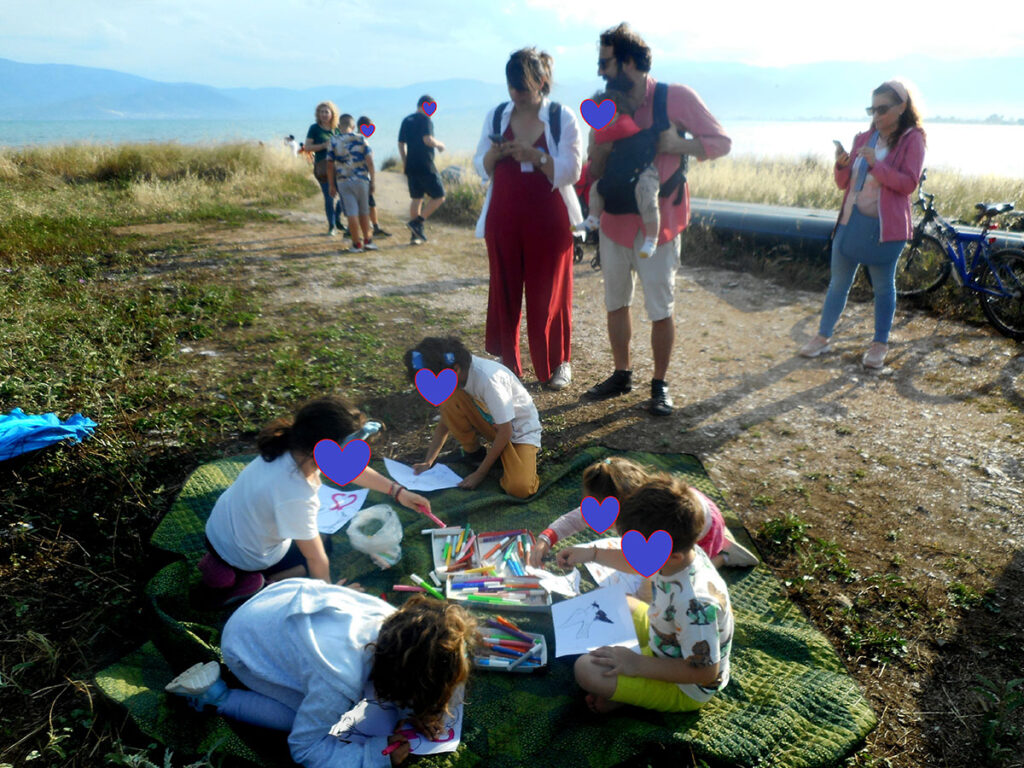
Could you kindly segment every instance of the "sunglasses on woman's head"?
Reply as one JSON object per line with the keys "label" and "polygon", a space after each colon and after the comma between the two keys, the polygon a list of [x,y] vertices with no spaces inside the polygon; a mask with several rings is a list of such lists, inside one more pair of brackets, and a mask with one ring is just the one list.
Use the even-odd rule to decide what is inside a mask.
{"label": "sunglasses on woman's head", "polygon": [[898,105],[891,104],[887,105],[871,106],[866,108],[866,114],[869,116],[875,115],[880,116],[884,116],[890,110]]}

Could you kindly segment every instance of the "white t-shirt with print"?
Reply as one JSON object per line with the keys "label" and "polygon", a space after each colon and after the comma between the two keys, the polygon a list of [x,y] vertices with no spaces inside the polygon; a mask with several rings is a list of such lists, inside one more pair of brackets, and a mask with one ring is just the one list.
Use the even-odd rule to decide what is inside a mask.
{"label": "white t-shirt with print", "polygon": [[541,426],[538,412],[529,394],[518,378],[506,367],[498,362],[475,356],[471,356],[471,364],[464,389],[490,416],[494,424],[512,423],[511,443],[533,445],[539,448],[541,444]]}
{"label": "white t-shirt with print", "polygon": [[249,571],[261,571],[280,561],[290,547],[292,539],[309,540],[319,535],[317,527],[319,475],[306,479],[289,451],[285,453],[269,463],[259,456],[246,466],[235,481],[218,499],[206,526],[206,534],[218,554],[226,561],[237,568]]}
{"label": "white t-shirt with print", "polygon": [[649,645],[654,655],[661,657],[691,659],[698,665],[719,664],[719,677],[716,686],[708,687],[693,684],[679,684],[679,688],[692,699],[699,702],[706,702],[728,683],[730,670],[729,660],[734,630],[734,620],[727,587],[704,551],[695,544],[695,559],[689,567],[670,576],[655,574],[652,581],[653,600],[648,612],[650,628]]}

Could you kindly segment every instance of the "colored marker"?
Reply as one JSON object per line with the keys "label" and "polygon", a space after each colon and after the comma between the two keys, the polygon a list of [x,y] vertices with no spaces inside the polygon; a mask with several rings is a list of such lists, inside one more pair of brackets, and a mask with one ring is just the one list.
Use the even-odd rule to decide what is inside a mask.
{"label": "colored marker", "polygon": [[492,604],[507,605],[519,605],[519,601],[509,600],[503,598],[486,596],[474,594],[470,594],[465,598],[469,601],[480,602]]}
{"label": "colored marker", "polygon": [[410,577],[414,582],[425,589],[430,594],[440,600],[444,600],[446,598],[439,591],[416,574],[412,573]]}
{"label": "colored marker", "polygon": [[462,546],[465,538],[465,534],[466,530],[464,527],[459,534],[455,550],[457,552],[461,552]]}
{"label": "colored marker", "polygon": [[422,587],[418,586],[407,585],[397,584],[392,587],[393,591],[406,592],[423,592],[426,590]]}
{"label": "colored marker", "polygon": [[418,510],[436,524],[439,528],[443,528],[447,527],[446,524],[437,517],[425,506],[419,506]]}
{"label": "colored marker", "polygon": [[521,631],[517,626],[503,617],[499,615],[494,618],[507,631],[511,632],[514,636],[532,643],[534,638]]}
{"label": "colored marker", "polygon": [[529,651],[510,665],[509,670],[515,669],[526,662],[526,660],[536,653],[539,654],[542,649],[542,645],[540,641],[537,641]]}
{"label": "colored marker", "polygon": [[510,539],[510,537],[506,537],[497,544],[484,555],[483,554],[482,560],[486,560],[497,551],[503,547]]}

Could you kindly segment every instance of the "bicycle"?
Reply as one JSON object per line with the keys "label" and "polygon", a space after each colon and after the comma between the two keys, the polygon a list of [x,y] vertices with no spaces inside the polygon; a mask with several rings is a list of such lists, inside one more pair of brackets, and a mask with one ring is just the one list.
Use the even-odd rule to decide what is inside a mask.
{"label": "bicycle", "polygon": [[923,217],[914,228],[913,236],[899,257],[896,272],[896,294],[901,297],[920,296],[935,291],[945,283],[951,274],[960,286],[978,294],[979,303],[987,319],[1001,334],[1016,340],[1024,340],[1024,250],[1013,248],[991,250],[996,238],[987,236],[994,217],[1013,210],[1014,203],[976,203],[977,219],[981,230],[978,234],[961,231],[939,214],[934,207],[934,194],[925,193],[923,185],[927,177],[926,171],[921,174],[915,207],[922,209]]}

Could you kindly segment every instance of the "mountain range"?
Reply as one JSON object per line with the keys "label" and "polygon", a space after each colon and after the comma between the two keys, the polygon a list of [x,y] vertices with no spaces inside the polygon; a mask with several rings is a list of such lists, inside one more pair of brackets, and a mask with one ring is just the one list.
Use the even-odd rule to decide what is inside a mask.
{"label": "mountain range", "polygon": [[[462,112],[478,121],[482,110],[507,97],[500,83],[462,78],[387,88],[321,84],[314,87],[296,83],[296,88],[220,88],[194,83],[165,83],[117,71],[60,64],[28,64],[0,58],[0,120],[185,119],[293,118],[312,114],[314,104],[327,97],[342,107],[357,105],[360,112],[391,120],[414,110],[418,96],[428,92],[444,109],[447,117],[457,118]],[[898,72],[910,77],[923,93],[928,115],[980,120],[996,114],[1012,119],[1024,118],[1024,58],[958,61],[937,61],[916,58],[876,63],[827,62],[778,68],[715,62],[671,63],[653,73],[661,79],[692,85],[720,119],[759,119],[764,120],[861,118],[860,102],[868,104],[871,87]],[[592,81],[557,83],[552,96],[571,105],[591,96],[601,83],[596,76]]]}

